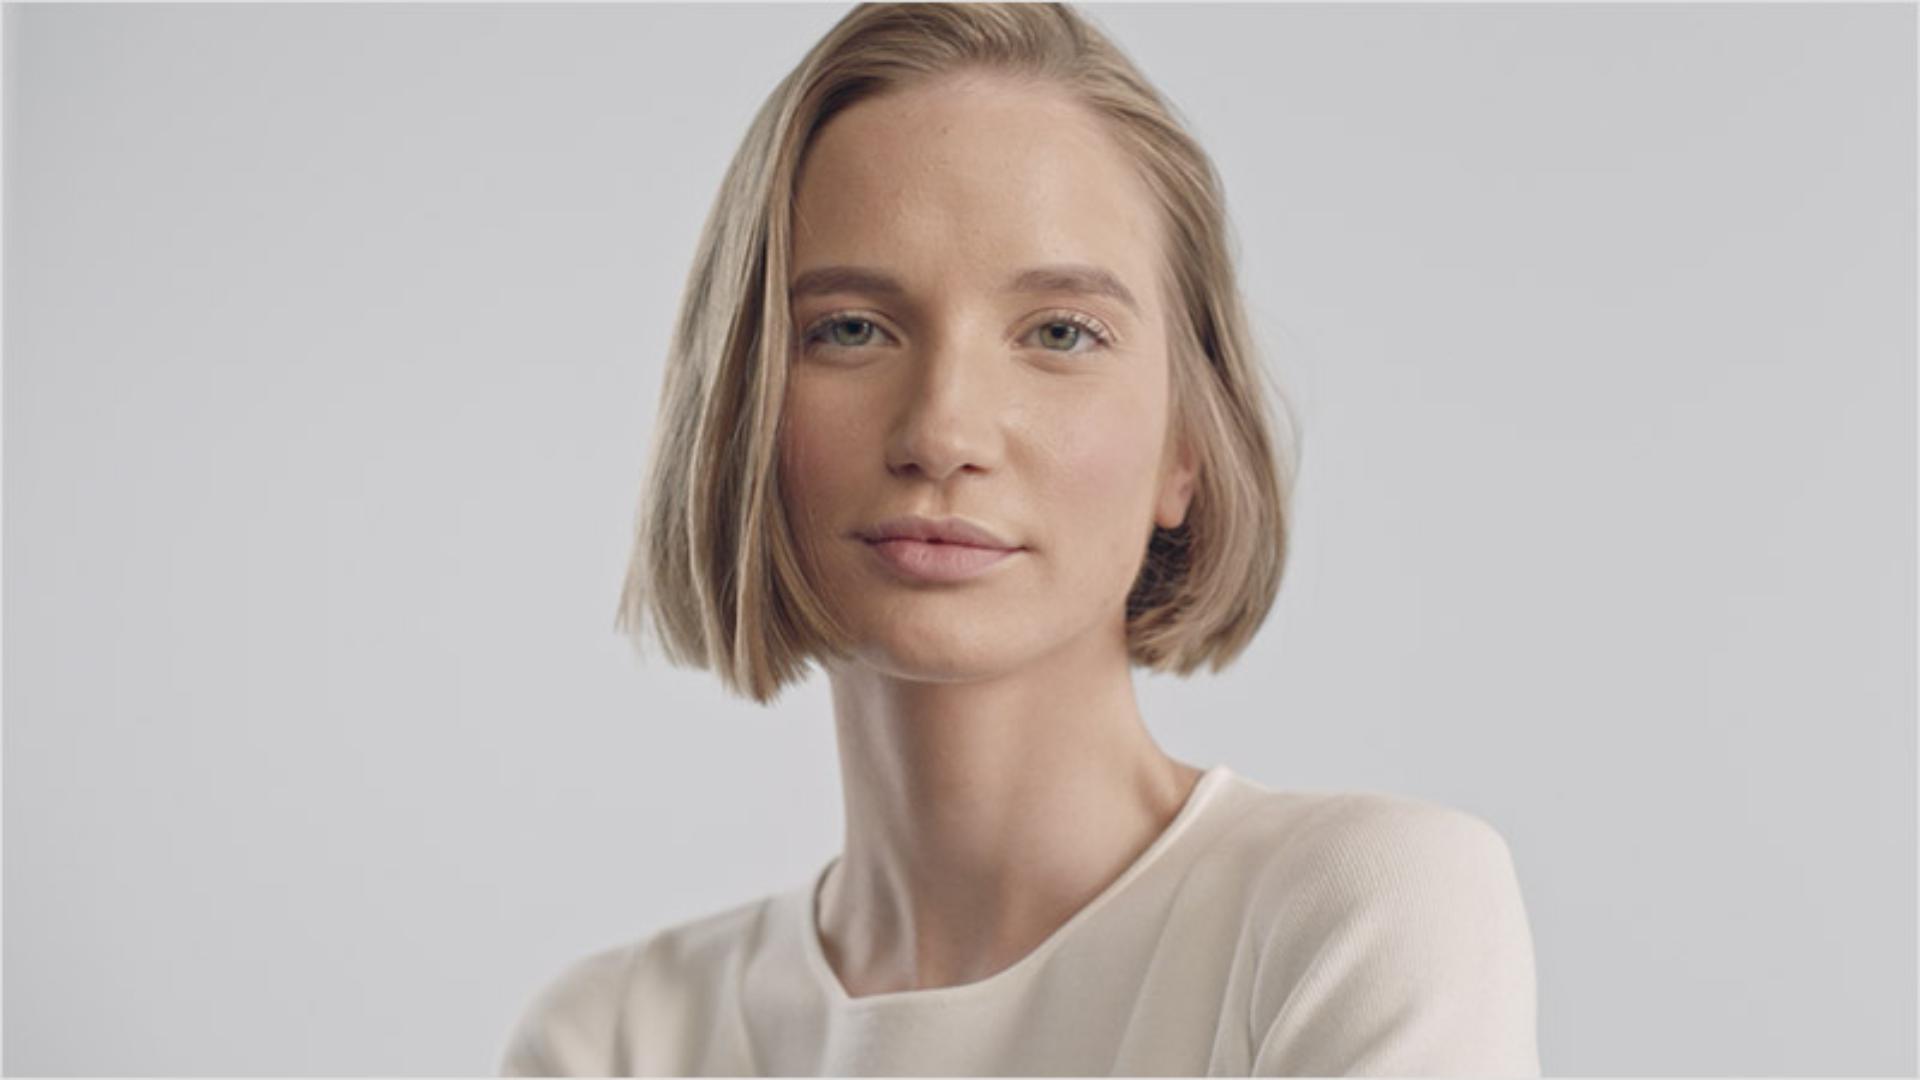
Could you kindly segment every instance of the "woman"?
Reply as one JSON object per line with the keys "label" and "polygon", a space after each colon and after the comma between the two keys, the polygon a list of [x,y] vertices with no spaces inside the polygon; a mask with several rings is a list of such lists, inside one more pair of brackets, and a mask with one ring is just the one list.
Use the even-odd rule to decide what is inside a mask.
{"label": "woman", "polygon": [[1218,670],[1247,644],[1275,598],[1286,550],[1288,473],[1278,464],[1232,268],[1219,183],[1207,158],[1131,64],[1079,14],[1056,5],[864,5],[837,24],[765,103],[735,160],[706,229],[681,316],[622,620],[631,629],[650,614],[673,660],[712,668],[732,689],[765,703],[817,661],[831,678],[846,809],[845,851],[805,885],[592,954],[563,970],[526,1010],[502,1062],[505,1074],[1537,1074],[1532,946],[1507,847],[1491,826],[1458,810],[1381,794],[1292,794],[1166,756],[1140,720],[1129,669]]}

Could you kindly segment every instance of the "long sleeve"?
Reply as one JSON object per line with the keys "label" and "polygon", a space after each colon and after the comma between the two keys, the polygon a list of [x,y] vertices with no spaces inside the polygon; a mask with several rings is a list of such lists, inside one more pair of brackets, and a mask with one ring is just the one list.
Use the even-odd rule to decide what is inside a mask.
{"label": "long sleeve", "polygon": [[613,1076],[620,1052],[620,1008],[625,995],[634,946],[607,948],[572,962],[539,991],[523,1011],[510,1034],[500,1057],[500,1076]]}
{"label": "long sleeve", "polygon": [[1257,1033],[1252,1075],[1540,1076],[1536,1021],[1536,978],[1532,937],[1509,848],[1497,830],[1471,814],[1431,804],[1379,803],[1328,841],[1323,866],[1310,885],[1315,898],[1289,933],[1290,949],[1265,958],[1273,985],[1284,988],[1277,1013]]}

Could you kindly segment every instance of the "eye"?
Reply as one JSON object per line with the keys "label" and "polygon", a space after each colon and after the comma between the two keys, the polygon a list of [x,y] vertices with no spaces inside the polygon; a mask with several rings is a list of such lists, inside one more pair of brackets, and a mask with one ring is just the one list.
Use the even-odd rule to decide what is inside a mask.
{"label": "eye", "polygon": [[[878,331],[878,326],[870,320],[846,313],[836,313],[820,319],[802,333],[801,344],[803,348],[813,343],[815,339],[824,336],[831,338],[835,346],[845,348],[856,348],[869,344],[872,333]],[[850,341],[839,335],[838,331],[849,326],[866,329],[866,333],[856,333],[850,336],[860,339]]]}
{"label": "eye", "polygon": [[[1041,332],[1042,341],[1065,341],[1069,346],[1089,337],[1097,344],[1084,350],[1047,350],[1070,352],[1090,352],[1097,348],[1109,347],[1112,343],[1111,333],[1097,320],[1074,312],[1061,311],[1049,314],[1049,320],[1035,329]],[[1066,327],[1074,332],[1064,339],[1046,332]]]}

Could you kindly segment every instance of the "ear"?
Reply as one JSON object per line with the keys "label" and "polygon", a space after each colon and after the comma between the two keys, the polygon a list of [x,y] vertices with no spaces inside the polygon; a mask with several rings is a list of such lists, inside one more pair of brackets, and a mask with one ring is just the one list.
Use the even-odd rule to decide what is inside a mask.
{"label": "ear", "polygon": [[1197,474],[1197,468],[1191,448],[1183,440],[1168,466],[1164,469],[1155,507],[1155,525],[1170,529],[1176,528],[1184,522],[1191,502]]}

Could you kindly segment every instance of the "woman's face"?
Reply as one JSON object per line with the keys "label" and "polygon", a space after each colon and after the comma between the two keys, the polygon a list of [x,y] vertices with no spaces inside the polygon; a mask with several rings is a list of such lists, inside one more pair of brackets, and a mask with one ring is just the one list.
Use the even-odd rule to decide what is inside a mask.
{"label": "woman's face", "polygon": [[[1182,522],[1193,486],[1190,461],[1168,449],[1170,376],[1158,275],[1162,257],[1157,219],[1147,191],[1095,119],[1059,92],[979,77],[917,88],[861,103],[836,116],[817,136],[796,189],[792,281],[796,339],[781,427],[780,481],[788,514],[820,589],[854,635],[860,662],[901,677],[945,681],[981,678],[1039,662],[1090,636],[1124,652],[1125,601],[1155,526]],[[967,580],[930,582],[895,569],[859,532],[898,515],[959,516],[983,525],[1021,549]],[[1086,290],[1071,274],[1023,275],[1037,268],[1100,268],[1132,299]],[[892,288],[842,278],[817,292],[806,286],[830,268],[855,268],[898,284]]]}

